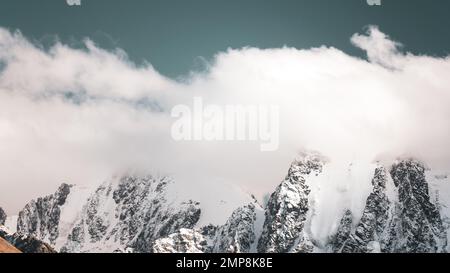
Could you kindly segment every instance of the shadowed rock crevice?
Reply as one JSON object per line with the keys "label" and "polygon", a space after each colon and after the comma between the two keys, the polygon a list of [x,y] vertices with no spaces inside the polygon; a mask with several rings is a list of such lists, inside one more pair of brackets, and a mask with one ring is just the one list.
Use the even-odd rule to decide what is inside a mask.
{"label": "shadowed rock crevice", "polygon": [[[333,251],[340,252],[366,252],[425,253],[444,252],[447,244],[447,234],[442,222],[440,213],[435,204],[430,201],[428,185],[425,174],[425,166],[419,161],[412,159],[408,159],[397,162],[392,165],[389,173],[382,167],[377,168],[372,182],[373,190],[367,199],[364,211],[354,231],[349,234],[349,223],[348,219],[351,212],[347,212],[342,219],[335,239],[331,241]],[[389,200],[387,193],[386,184],[391,178],[395,187],[395,200]]]}

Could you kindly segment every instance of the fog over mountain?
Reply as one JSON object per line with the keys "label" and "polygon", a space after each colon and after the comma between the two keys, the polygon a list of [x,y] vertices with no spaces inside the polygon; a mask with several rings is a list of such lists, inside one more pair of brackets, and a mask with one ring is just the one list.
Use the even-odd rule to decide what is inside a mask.
{"label": "fog over mountain", "polygon": [[[415,156],[435,169],[450,170],[450,106],[450,58],[410,54],[402,50],[402,45],[373,25],[349,38],[352,43],[367,53],[367,59],[358,58],[326,45],[319,48],[299,49],[286,47],[270,49],[247,48],[233,49],[218,53],[201,71],[193,71],[182,79],[175,80],[163,76],[150,64],[139,66],[131,62],[123,50],[106,51],[87,38],[82,49],[58,42],[48,49],[30,40],[18,31],[0,28],[0,149],[0,194],[1,206],[12,216],[31,199],[51,193],[63,182],[80,185],[99,184],[112,175],[132,169],[172,175],[177,182],[190,186],[198,181],[230,184],[255,194],[261,200],[265,194],[272,193],[286,173],[286,169],[301,149],[319,150],[330,161],[343,166],[356,162],[363,165],[377,161],[392,162],[399,156]],[[205,103],[242,105],[274,104],[280,106],[280,148],[274,152],[260,152],[259,142],[174,142],[169,132],[174,121],[170,114],[172,107],[179,104],[191,105],[194,96],[202,97]],[[350,185],[340,171],[330,188],[346,189],[363,205],[371,189],[371,175]]]}

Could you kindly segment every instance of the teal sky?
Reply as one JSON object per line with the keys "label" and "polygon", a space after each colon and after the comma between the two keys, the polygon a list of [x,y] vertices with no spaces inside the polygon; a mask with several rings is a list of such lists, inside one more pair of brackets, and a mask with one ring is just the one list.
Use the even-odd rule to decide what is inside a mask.
{"label": "teal sky", "polygon": [[353,47],[348,40],[354,32],[361,32],[366,25],[373,24],[378,25],[381,30],[405,45],[405,49],[412,52],[437,56],[447,55],[450,49],[450,37],[449,33],[450,19],[450,0],[383,0],[380,7],[368,6],[365,0],[199,0],[82,0],[81,7],[72,7],[67,5],[65,0],[0,0],[0,26],[12,29],[19,29],[28,37],[45,45],[51,44],[56,35],[64,42],[77,46],[82,38],[89,37],[102,47],[108,48],[119,47],[125,50],[133,61],[139,64],[147,60],[162,74],[172,77],[176,77],[198,68],[201,63],[199,56],[209,59],[217,52],[225,50],[229,47],[236,48],[251,46],[262,48],[280,47],[284,45],[300,48],[306,48],[324,45],[334,46],[351,54],[362,54]]}

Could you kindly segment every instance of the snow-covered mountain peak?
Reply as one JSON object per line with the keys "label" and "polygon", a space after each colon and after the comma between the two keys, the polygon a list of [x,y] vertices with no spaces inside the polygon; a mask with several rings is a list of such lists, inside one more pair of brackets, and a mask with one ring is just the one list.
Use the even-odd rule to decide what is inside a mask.
{"label": "snow-covered mountain peak", "polygon": [[[225,184],[212,183],[204,184],[200,187],[192,185],[189,189],[185,188],[186,183],[177,183],[171,176],[128,173],[121,176],[116,175],[94,188],[64,184],[54,193],[30,202],[25,207],[19,214],[17,225],[17,231],[21,234],[31,234],[55,247],[58,251],[67,252],[109,252],[114,251],[125,252],[151,252],[154,241],[174,233],[183,228],[203,227],[211,224],[220,225],[225,224],[234,210],[253,201],[252,197],[236,188]],[[190,197],[199,197],[200,202]]]}
{"label": "snow-covered mountain peak", "polygon": [[449,209],[450,183],[447,172],[435,172],[418,160],[410,159],[397,160],[391,164],[352,161],[348,162],[330,160],[319,153],[301,153],[289,166],[286,176],[271,194],[266,207],[262,208],[251,194],[247,194],[233,185],[215,180],[190,183],[179,183],[176,178],[162,175],[146,175],[130,173],[112,178],[93,188],[85,188],[64,183],[54,194],[29,202],[19,215],[17,223],[17,235],[26,234],[48,243],[58,251],[71,252],[295,252],[448,252],[448,231],[450,227]]}

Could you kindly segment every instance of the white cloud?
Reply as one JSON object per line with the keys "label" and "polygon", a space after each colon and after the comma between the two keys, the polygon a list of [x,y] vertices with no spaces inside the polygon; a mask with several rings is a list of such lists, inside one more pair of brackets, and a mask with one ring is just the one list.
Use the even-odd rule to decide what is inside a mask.
{"label": "white cloud", "polygon": [[[48,51],[30,42],[19,33],[0,28],[0,89],[0,194],[1,205],[12,211],[17,210],[29,199],[52,191],[62,181],[79,184],[98,182],[110,174],[130,167],[147,168],[172,173],[181,180],[216,179],[231,181],[259,195],[272,190],[281,180],[297,150],[304,148],[319,150],[333,160],[346,160],[371,161],[384,155],[414,154],[441,168],[450,168],[450,151],[448,141],[450,137],[450,62],[448,58],[421,56],[399,52],[399,44],[372,26],[366,34],[357,34],[352,37],[352,43],[368,52],[369,61],[350,56],[335,48],[325,47],[301,50],[293,48],[265,49],[252,48],[232,49],[217,54],[206,72],[194,72],[183,82],[176,82],[161,75],[149,65],[137,66],[130,62],[122,50],[106,51],[95,46],[92,41],[86,40],[86,49],[75,49],[58,42]],[[202,96],[205,102],[217,104],[251,104],[266,103],[280,105],[280,150],[272,153],[260,153],[259,143],[211,142],[174,142],[169,135],[173,120],[169,116],[171,107],[179,103],[192,104],[193,96]]]}
{"label": "white cloud", "polygon": [[351,39],[351,42],[356,46],[366,51],[368,59],[372,62],[387,66],[388,67],[395,67],[399,65],[399,60],[401,63],[403,57],[399,51],[399,48],[403,46],[398,42],[391,40],[386,34],[381,32],[377,27],[373,26],[369,27],[366,35],[354,34]]}

